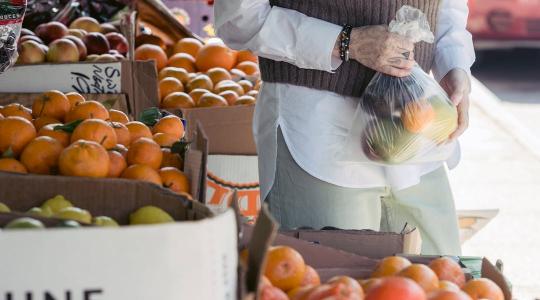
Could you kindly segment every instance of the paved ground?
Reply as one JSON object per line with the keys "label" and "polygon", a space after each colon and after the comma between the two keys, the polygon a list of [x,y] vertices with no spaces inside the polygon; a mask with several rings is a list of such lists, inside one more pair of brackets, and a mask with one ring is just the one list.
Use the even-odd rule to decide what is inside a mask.
{"label": "paved ground", "polygon": [[519,121],[540,122],[540,118],[525,119],[513,118],[513,110],[509,113],[508,107],[483,93],[481,87],[476,86],[471,111],[471,125],[469,131],[462,137],[462,148],[463,156],[462,163],[451,173],[458,209],[478,209],[499,208],[501,213],[487,227],[465,244],[464,255],[486,256],[492,260],[502,259],[505,265],[505,273],[514,285],[515,299],[531,299],[540,298],[540,197],[540,157],[536,148],[527,146],[527,137],[530,132],[521,133],[534,123],[529,123],[525,126],[520,126]]}

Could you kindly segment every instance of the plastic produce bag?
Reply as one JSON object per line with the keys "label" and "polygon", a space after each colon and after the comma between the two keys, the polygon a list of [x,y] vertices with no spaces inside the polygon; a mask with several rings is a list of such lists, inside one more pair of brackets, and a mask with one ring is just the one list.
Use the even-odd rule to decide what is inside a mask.
{"label": "plastic produce bag", "polygon": [[26,0],[11,0],[9,1],[0,1],[0,73],[2,73],[15,63],[18,56],[17,51],[17,44],[20,34],[25,11],[26,9]]}
{"label": "plastic produce bag", "polygon": [[[456,108],[452,103],[445,92],[436,81],[416,65],[413,69],[410,76],[399,78],[377,72],[367,87],[360,101],[344,147],[342,151],[343,161],[364,163],[370,161],[385,165],[408,164],[443,161],[449,158],[455,147],[455,143],[447,143],[448,138],[457,128],[458,117]],[[420,10],[409,6],[403,6],[397,13],[395,20],[390,23],[389,30],[393,32],[407,37],[415,43],[422,41],[431,43],[435,40],[426,17]]]}

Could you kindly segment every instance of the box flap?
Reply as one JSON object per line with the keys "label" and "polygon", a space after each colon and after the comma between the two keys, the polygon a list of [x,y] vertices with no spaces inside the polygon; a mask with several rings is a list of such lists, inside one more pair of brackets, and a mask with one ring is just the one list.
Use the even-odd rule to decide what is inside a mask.
{"label": "box flap", "polygon": [[487,278],[495,282],[503,291],[506,300],[512,300],[512,293],[511,288],[503,275],[488,259],[484,258],[482,261],[482,277]]}
{"label": "box flap", "polygon": [[207,161],[208,159],[208,141],[203,129],[200,125],[190,145],[189,150],[186,154],[186,160],[184,164],[184,170],[189,177],[192,178],[191,185],[191,189],[193,198],[202,203],[205,203],[206,191]]}

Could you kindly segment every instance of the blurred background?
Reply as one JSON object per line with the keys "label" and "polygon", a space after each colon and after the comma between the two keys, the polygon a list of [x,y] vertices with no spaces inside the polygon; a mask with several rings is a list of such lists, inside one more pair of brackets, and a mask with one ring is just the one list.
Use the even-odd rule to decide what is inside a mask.
{"label": "blurred background", "polygon": [[[540,0],[469,0],[470,15],[468,27],[473,36],[477,53],[477,61],[472,70],[474,78],[471,102],[470,128],[462,138],[462,163],[450,172],[459,213],[464,245],[464,254],[470,256],[486,256],[494,262],[498,260],[506,275],[513,285],[516,299],[540,299],[540,263],[537,256],[540,251],[540,136],[537,132],[540,128]],[[197,34],[204,37],[213,35],[213,0],[164,0],[167,6],[175,9],[177,16]]]}

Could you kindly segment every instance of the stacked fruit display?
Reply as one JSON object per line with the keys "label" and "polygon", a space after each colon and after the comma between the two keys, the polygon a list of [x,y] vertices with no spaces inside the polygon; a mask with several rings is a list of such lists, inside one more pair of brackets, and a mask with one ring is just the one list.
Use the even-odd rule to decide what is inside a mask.
{"label": "stacked fruit display", "polygon": [[180,141],[184,135],[184,127],[181,119],[172,115],[152,120],[154,124],[150,127],[139,121],[130,121],[127,115],[120,111],[108,108],[96,101],[88,101],[78,93],[64,93],[52,90],[35,97],[31,109],[15,103],[0,107],[0,155],[0,171],[100,178],[122,178],[147,181],[167,188],[178,193],[190,193],[190,186],[188,178],[182,171],[182,160],[181,155],[172,150],[175,143]]}
{"label": "stacked fruit display", "polygon": [[[58,195],[45,201],[41,206],[32,208],[26,213],[31,217],[23,217],[15,219],[4,226],[4,229],[22,229],[45,228],[43,222],[30,216],[34,216],[45,218],[56,218],[64,221],[59,223],[56,227],[79,227],[82,225],[91,225],[103,227],[118,227],[119,225],[113,218],[106,216],[97,216],[93,217],[90,211],[75,206],[67,199],[61,195]],[[140,208],[133,212],[129,217],[129,225],[144,225],[170,223],[175,221],[167,212],[158,207],[149,205]],[[0,213],[11,212],[10,208],[6,205],[0,202]]]}
{"label": "stacked fruit display", "polygon": [[17,64],[34,64],[46,62],[51,62],[55,63],[64,62],[92,61],[103,62],[111,62],[125,59],[128,51],[128,40],[111,24],[107,23],[101,24],[96,20],[90,17],[80,17],[72,22],[68,27],[62,23],[55,21],[39,25],[34,32],[26,29],[22,30],[18,48],[19,54]]}
{"label": "stacked fruit display", "polygon": [[[260,299],[287,300],[318,300],[327,299],[360,300],[474,300],[482,299],[489,300],[504,300],[503,292],[495,283],[488,279],[472,279],[466,282],[466,277],[459,264],[450,258],[444,257],[433,260],[429,265],[413,264],[406,258],[395,256],[386,258],[381,260],[371,274],[370,278],[357,280],[347,276],[337,276],[322,284],[318,273],[311,267],[305,264],[302,255],[292,248],[284,246],[278,246],[270,249],[268,254],[263,277],[259,287]],[[240,254],[243,261],[247,262],[247,251]]]}
{"label": "stacked fruit display", "polygon": [[210,41],[205,44],[193,38],[184,38],[176,43],[172,50],[173,54],[169,58],[165,50],[160,46],[152,44],[142,44],[135,50],[135,58],[139,60],[154,60],[159,73],[159,88],[160,106],[165,109],[175,109],[199,107],[220,107],[236,105],[253,105],[256,101],[261,82],[259,78],[259,70],[256,56],[247,51],[233,51],[219,41]]}

